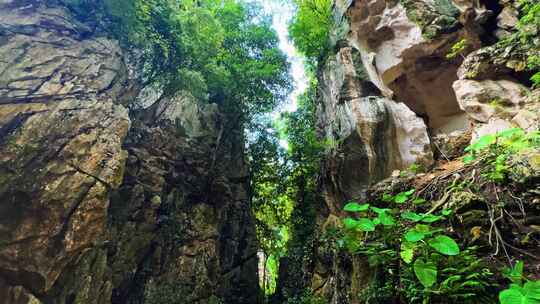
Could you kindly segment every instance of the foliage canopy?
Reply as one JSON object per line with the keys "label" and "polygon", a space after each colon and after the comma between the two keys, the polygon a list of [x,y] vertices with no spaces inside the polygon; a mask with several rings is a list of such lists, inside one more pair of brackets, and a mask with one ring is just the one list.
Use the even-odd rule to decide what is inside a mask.
{"label": "foliage canopy", "polygon": [[287,96],[291,88],[288,63],[285,56],[278,47],[278,36],[271,27],[271,20],[257,6],[234,0],[98,0],[61,0],[80,19],[88,23],[92,23],[118,38],[125,47],[130,49],[140,64],[142,83],[154,85],[169,96],[181,90],[187,91],[199,99],[226,105],[230,112],[242,113],[244,118],[249,118],[258,113],[269,112],[282,100]]}

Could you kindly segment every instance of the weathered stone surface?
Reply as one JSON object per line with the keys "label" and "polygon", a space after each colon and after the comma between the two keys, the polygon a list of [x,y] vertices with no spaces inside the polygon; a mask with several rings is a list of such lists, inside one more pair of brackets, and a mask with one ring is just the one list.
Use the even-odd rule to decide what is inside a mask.
{"label": "weathered stone surface", "polygon": [[378,95],[378,90],[367,80],[362,78],[361,71],[356,71],[361,62],[355,60],[355,50],[351,47],[345,47],[338,52],[335,57],[329,60],[320,78],[321,102],[319,109],[319,126],[325,139],[333,143],[328,151],[329,155],[325,163],[328,177],[332,180],[326,189],[328,200],[334,201],[334,208],[339,208],[341,200],[358,197],[366,186],[387,176],[394,170],[405,168],[416,162],[428,165],[432,162],[432,153],[430,149],[429,140],[425,123],[403,104]]}
{"label": "weathered stone surface", "polygon": [[70,22],[66,13],[59,9],[44,9],[33,3],[23,8],[0,9],[0,24],[5,34],[0,44],[0,142],[0,275],[13,285],[20,285],[30,292],[42,294],[49,290],[67,265],[75,260],[83,250],[96,245],[101,239],[106,227],[109,189],[117,188],[121,184],[126,154],[120,147],[131,123],[124,108],[113,103],[120,89],[122,59],[118,56],[109,56],[120,52],[117,43],[104,39],[82,39],[81,35],[88,31],[85,27]]}
{"label": "weathered stone surface", "polygon": [[[467,0],[402,0],[396,1],[374,0],[335,0],[334,5],[334,27],[331,33],[331,41],[335,52],[321,64],[318,76],[319,90],[318,126],[322,137],[329,143],[323,163],[321,179],[325,202],[319,209],[317,222],[320,232],[316,237],[323,238],[324,230],[331,218],[341,215],[342,204],[349,200],[364,201],[366,186],[390,176],[394,170],[403,170],[413,163],[422,164],[428,170],[435,154],[438,160],[452,159],[461,155],[471,139],[518,125],[528,128],[538,123],[535,106],[526,98],[529,90],[516,79],[526,78],[518,74],[510,75],[512,70],[521,73],[525,68],[523,59],[534,52],[515,44],[504,47],[482,48],[485,43],[494,44],[498,33],[492,26],[510,33],[516,21],[515,7],[511,1],[504,1],[497,5],[483,1]],[[315,252],[311,273],[311,288],[331,303],[360,303],[357,294],[369,281],[365,262],[319,247]],[[465,48],[454,58],[447,58],[454,44],[466,40]]]}
{"label": "weathered stone surface", "polygon": [[362,61],[371,81],[388,97],[404,103],[416,113],[424,118],[430,128],[437,133],[446,133],[467,128],[466,116],[459,108],[451,84],[457,79],[456,72],[459,66],[459,60],[449,60],[445,57],[454,43],[467,38],[467,52],[480,46],[479,34],[481,33],[480,25],[485,21],[484,15],[489,13],[482,5],[475,4],[471,1],[461,1],[455,6],[449,1],[389,1],[373,0],[371,1],[355,1],[346,13],[350,22],[350,31],[347,38],[350,44],[357,47],[362,55]]}
{"label": "weathered stone surface", "polygon": [[[147,89],[141,95],[125,55],[117,42],[78,22],[62,8],[34,0],[17,1],[0,0],[0,302],[11,304],[89,304],[138,303],[175,298],[177,303],[196,303],[255,304],[259,302],[255,232],[249,205],[249,175],[244,159],[242,131],[235,121],[223,116],[216,105],[203,104],[183,93],[173,98],[162,98],[159,91]],[[122,106],[139,95],[138,105],[146,109],[130,113]]]}
{"label": "weathered stone surface", "polygon": [[512,119],[512,122],[522,129],[529,131],[540,130],[540,90],[536,89],[526,96],[524,101],[525,105]]}
{"label": "weathered stone surface", "polygon": [[523,106],[525,102],[525,96],[529,93],[529,89],[518,83],[506,80],[500,80],[496,81],[490,80],[479,81],[471,80],[459,80],[452,84],[461,108],[468,114],[468,116],[476,121],[485,123],[493,117],[497,117],[505,119],[512,119]]}
{"label": "weathered stone surface", "polygon": [[[227,303],[258,303],[258,291],[256,242],[247,191],[248,173],[243,159],[241,132],[230,131],[224,137],[220,131],[226,122],[216,111],[206,110],[192,98],[174,98],[170,100],[161,100],[165,104],[149,108],[147,117],[155,117],[156,121],[137,122],[132,129],[125,145],[129,152],[129,159],[124,182],[111,204],[113,247],[109,253],[112,272],[113,289],[113,303],[133,303],[145,297],[151,303],[160,297],[167,296],[190,303],[209,303],[211,298],[220,299]],[[163,116],[155,116],[155,109],[174,109]],[[198,109],[187,116],[183,109]]]}

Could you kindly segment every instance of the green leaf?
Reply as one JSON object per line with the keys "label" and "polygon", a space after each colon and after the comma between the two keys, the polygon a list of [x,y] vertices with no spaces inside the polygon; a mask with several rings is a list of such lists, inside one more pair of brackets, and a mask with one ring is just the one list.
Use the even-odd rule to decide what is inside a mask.
{"label": "green leaf", "polygon": [[424,215],[422,219],[422,222],[427,223],[432,223],[437,221],[443,218],[442,216],[437,216],[430,214],[428,215]]}
{"label": "green leaf", "polygon": [[419,204],[423,204],[427,201],[425,199],[421,198],[417,198],[413,200],[413,203],[419,205]]}
{"label": "green leaf", "polygon": [[429,288],[434,285],[437,279],[437,270],[436,265],[432,262],[426,262],[421,259],[417,259],[413,265],[414,271],[416,276],[420,282],[425,288]]}
{"label": "green leaf", "polygon": [[523,300],[523,296],[519,290],[515,289],[509,289],[502,291],[499,295],[499,299],[501,303],[502,304],[520,304],[525,303],[521,300]]}
{"label": "green leaf", "polygon": [[405,263],[410,264],[412,261],[414,256],[415,244],[407,242],[403,242],[400,247],[401,247],[400,253],[400,257],[402,258]]}
{"label": "green leaf", "polygon": [[526,297],[531,299],[540,300],[540,280],[538,281],[530,281],[526,282],[523,288],[525,292]]}
{"label": "green leaf", "polygon": [[525,135],[525,131],[523,129],[517,128],[512,128],[502,131],[498,132],[498,134],[497,135],[502,138],[510,138],[516,136],[517,136],[521,137]]}
{"label": "green leaf", "polygon": [[395,225],[395,221],[393,217],[387,213],[385,212],[383,212],[379,214],[378,218],[383,225],[386,226],[393,226]]}
{"label": "green leaf", "polygon": [[423,217],[415,212],[407,211],[403,213],[402,212],[401,217],[404,219],[410,220],[414,222],[417,222],[421,221]]}
{"label": "green leaf", "polygon": [[357,229],[362,231],[367,232],[375,231],[375,225],[372,220],[371,220],[367,218],[362,218],[360,219],[359,219],[356,227]]}
{"label": "green leaf", "polygon": [[383,194],[382,201],[385,202],[389,202],[393,201],[394,197],[390,194],[387,193]]}
{"label": "green leaf", "polygon": [[452,214],[452,210],[450,209],[445,209],[443,210],[442,210],[441,214],[445,216],[447,216],[451,214]]}
{"label": "green leaf", "polygon": [[370,204],[363,204],[361,205],[355,202],[350,202],[344,206],[344,211],[351,212],[360,212],[365,211],[369,209]]}
{"label": "green leaf", "polygon": [[405,203],[409,198],[415,191],[415,189],[411,189],[411,190],[403,192],[397,194],[394,199],[395,203]]}
{"label": "green leaf", "polygon": [[487,134],[489,135],[484,135],[471,145],[465,149],[466,153],[468,151],[478,151],[483,150],[487,148],[493,144],[496,143],[497,138],[496,135],[492,134]]}
{"label": "green leaf", "polygon": [[512,281],[512,283],[513,283],[521,285],[522,283],[523,275],[524,265],[523,261],[517,261],[515,265],[511,268],[506,270],[504,274],[508,279]]}
{"label": "green leaf", "polygon": [[501,304],[540,304],[540,284],[537,282],[528,282],[522,287],[517,284],[511,284],[509,289],[502,291],[499,295],[499,297]]}
{"label": "green leaf", "polygon": [[457,244],[453,239],[447,236],[441,235],[439,235],[434,238],[429,240],[428,243],[430,246],[439,252],[446,255],[451,256],[459,254],[460,252],[459,246]]}
{"label": "green leaf", "polygon": [[386,212],[390,210],[391,209],[385,208],[380,208],[371,206],[373,207],[369,208],[374,212],[378,214],[381,214]]}
{"label": "green leaf", "polygon": [[405,239],[409,242],[417,242],[423,239],[426,235],[425,233],[417,231],[418,230],[412,229],[411,229],[404,235]]}
{"label": "green leaf", "polygon": [[357,227],[358,223],[358,221],[353,219],[353,218],[348,217],[343,220],[343,223],[346,229],[355,229]]}
{"label": "green leaf", "polygon": [[464,155],[463,160],[464,164],[469,164],[475,160],[477,158],[474,155],[470,154],[469,154],[465,156]]}

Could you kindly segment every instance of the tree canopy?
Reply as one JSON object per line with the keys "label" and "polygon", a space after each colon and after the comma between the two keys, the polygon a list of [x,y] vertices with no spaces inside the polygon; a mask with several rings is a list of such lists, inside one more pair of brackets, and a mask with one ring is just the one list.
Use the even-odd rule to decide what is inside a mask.
{"label": "tree canopy", "polygon": [[279,48],[277,35],[271,27],[271,19],[263,14],[259,7],[236,0],[61,0],[78,16],[88,22],[93,21],[100,24],[116,37],[140,59],[143,83],[154,85],[162,89],[165,94],[173,94],[181,90],[187,91],[197,98],[232,107],[231,112],[242,113],[246,119],[258,113],[270,112],[290,92],[291,86],[288,63],[285,55]]}
{"label": "tree canopy", "polygon": [[297,49],[307,57],[313,61],[322,56],[328,51],[329,45],[329,35],[331,26],[332,8],[332,0],[294,0],[297,10],[293,20],[289,27],[289,33]]}

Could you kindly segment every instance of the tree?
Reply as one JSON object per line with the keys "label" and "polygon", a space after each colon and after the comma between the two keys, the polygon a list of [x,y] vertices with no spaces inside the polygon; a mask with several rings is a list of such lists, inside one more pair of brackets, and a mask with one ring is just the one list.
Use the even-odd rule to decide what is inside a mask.
{"label": "tree", "polygon": [[332,0],[294,0],[297,7],[297,11],[292,22],[289,27],[289,33],[297,49],[314,62],[329,50],[329,36],[332,19]]}

